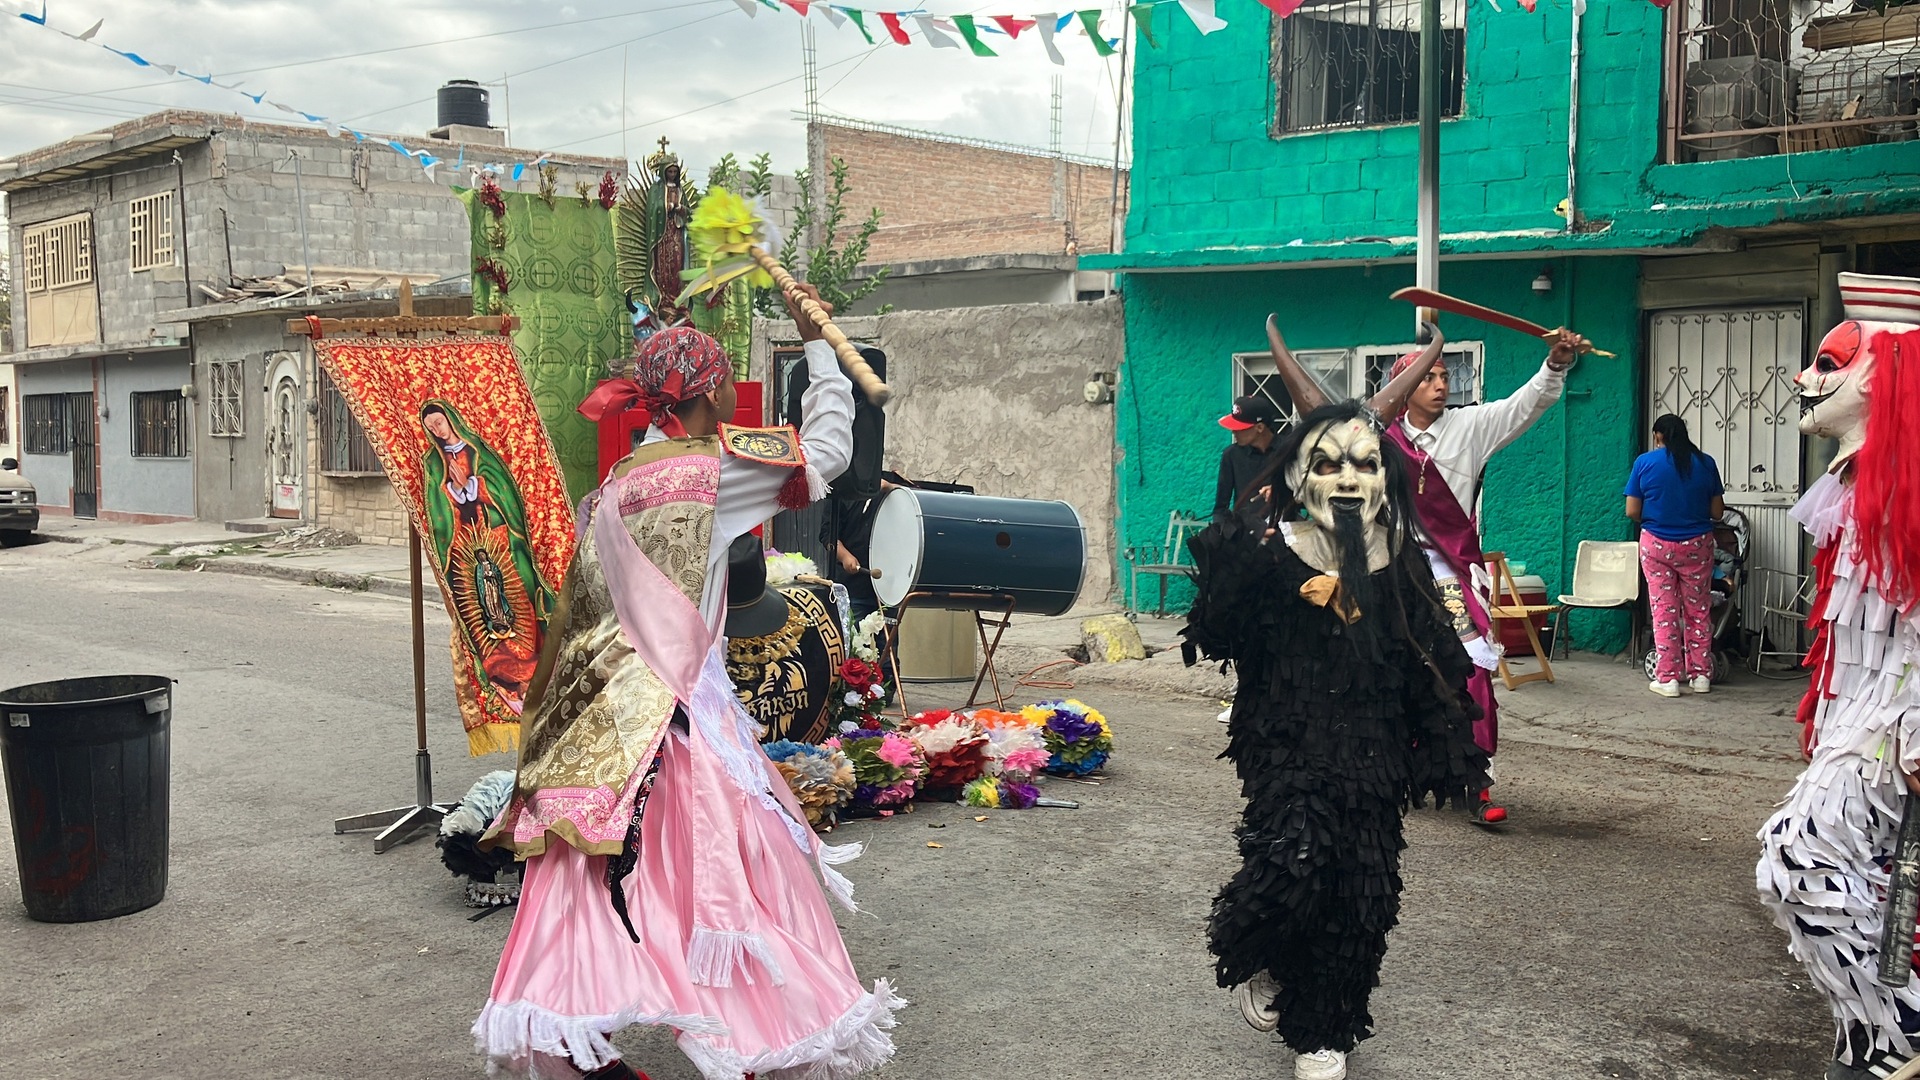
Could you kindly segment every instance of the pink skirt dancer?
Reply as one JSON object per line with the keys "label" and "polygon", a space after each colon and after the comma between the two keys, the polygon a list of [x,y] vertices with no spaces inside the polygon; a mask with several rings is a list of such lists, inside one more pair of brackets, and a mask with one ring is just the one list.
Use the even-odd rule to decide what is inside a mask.
{"label": "pink skirt dancer", "polygon": [[715,724],[697,693],[691,730],[674,729],[664,740],[660,769],[642,815],[636,865],[625,881],[628,910],[639,942],[633,941],[611,904],[605,880],[608,856],[588,856],[549,834],[547,851],[526,860],[522,898],[488,1000],[472,1031],[492,1073],[570,1080],[621,1058],[608,1037],[631,1024],[665,1024],[678,1032],[678,1044],[706,1080],[844,1080],[891,1059],[893,1010],[906,1005],[882,979],[868,991],[857,977],[814,870],[851,906],[849,886],[828,864],[857,856],[858,845],[828,848],[797,822],[806,820],[778,774],[754,745],[741,746],[735,723]]}

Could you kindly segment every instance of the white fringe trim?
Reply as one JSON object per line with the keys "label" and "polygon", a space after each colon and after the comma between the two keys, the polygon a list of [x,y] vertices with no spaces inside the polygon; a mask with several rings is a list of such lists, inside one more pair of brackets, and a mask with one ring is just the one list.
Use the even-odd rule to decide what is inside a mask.
{"label": "white fringe trim", "polygon": [[830,895],[846,909],[852,913],[860,910],[854,898],[853,885],[849,879],[822,861],[818,866],[824,886]]}
{"label": "white fringe trim", "polygon": [[873,993],[862,995],[846,1013],[824,1030],[787,1047],[746,1059],[690,1031],[679,1038],[679,1046],[707,1080],[739,1080],[748,1073],[760,1080],[846,1080],[887,1063],[895,1054],[889,1031],[896,1025],[895,1010],[906,1007],[909,1003],[895,994],[887,980],[876,980]]}
{"label": "white fringe trim", "polygon": [[687,1033],[719,1037],[728,1033],[727,1025],[714,1018],[628,1010],[604,1016],[566,1016],[525,1001],[495,1002],[490,999],[472,1027],[477,1052],[486,1056],[489,1076],[524,1076],[538,1079],[578,1080],[565,1062],[582,1072],[591,1072],[619,1059],[621,1054],[610,1042],[609,1035],[635,1025],[666,1025]]}
{"label": "white fringe trim", "polygon": [[750,968],[746,964],[746,958],[751,955],[767,970],[772,986],[785,985],[784,974],[770,948],[761,936],[747,932],[722,930],[696,925],[688,947],[687,960],[691,982],[698,985],[726,988],[733,986],[733,972],[737,966],[748,985],[757,985]]}
{"label": "white fringe trim", "polygon": [[812,464],[804,464],[804,469],[807,481],[810,502],[817,502],[827,497],[830,490],[829,483]]}
{"label": "white fringe trim", "polygon": [[864,851],[864,844],[860,842],[851,842],[843,844],[831,845],[822,844],[820,858],[822,863],[828,865],[842,865],[853,861],[861,857]]}

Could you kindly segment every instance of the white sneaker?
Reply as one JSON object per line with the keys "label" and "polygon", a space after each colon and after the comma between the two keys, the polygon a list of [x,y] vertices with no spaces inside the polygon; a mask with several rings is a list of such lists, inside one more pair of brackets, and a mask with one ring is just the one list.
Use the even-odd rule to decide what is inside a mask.
{"label": "white sneaker", "polygon": [[1654,681],[1649,683],[1649,690],[1658,695],[1670,698],[1677,698],[1681,693],[1680,684],[1678,680],[1665,681],[1667,682]]}
{"label": "white sneaker", "polygon": [[1705,694],[1710,692],[1712,684],[1710,678],[1705,676],[1694,676],[1689,681],[1689,687],[1692,692],[1698,694]]}
{"label": "white sneaker", "polygon": [[1257,1031],[1271,1032],[1277,1029],[1279,1014],[1272,1006],[1278,991],[1277,985],[1268,973],[1262,972],[1247,982],[1234,987],[1234,997],[1247,1023]]}
{"label": "white sneaker", "polygon": [[1233,707],[1229,706],[1219,712],[1216,718],[1218,723],[1225,724],[1231,723],[1230,722]]}
{"label": "white sneaker", "polygon": [[1311,1053],[1298,1055],[1295,1060],[1294,1073],[1296,1080],[1344,1080],[1347,1074],[1345,1053],[1332,1050],[1322,1050]]}

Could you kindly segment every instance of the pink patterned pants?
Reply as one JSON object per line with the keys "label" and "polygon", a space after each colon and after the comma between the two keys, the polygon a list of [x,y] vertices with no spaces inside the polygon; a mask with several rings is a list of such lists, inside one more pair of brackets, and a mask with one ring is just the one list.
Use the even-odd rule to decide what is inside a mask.
{"label": "pink patterned pants", "polygon": [[1643,531],[1639,540],[1641,564],[1647,584],[1656,656],[1656,680],[1664,683],[1711,675],[1710,589],[1715,541],[1711,533],[1683,541],[1667,541]]}

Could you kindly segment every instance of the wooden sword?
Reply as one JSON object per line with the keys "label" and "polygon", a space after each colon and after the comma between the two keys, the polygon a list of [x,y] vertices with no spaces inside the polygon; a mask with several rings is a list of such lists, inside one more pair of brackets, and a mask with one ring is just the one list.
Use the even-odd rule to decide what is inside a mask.
{"label": "wooden sword", "polygon": [[[1420,307],[1441,311],[1497,325],[1542,339],[1552,339],[1554,331],[1533,322],[1486,307],[1468,302],[1436,291],[1409,287],[1390,294],[1392,299],[1405,301]],[[1614,357],[1613,353],[1595,348],[1590,350],[1595,356]]]}

